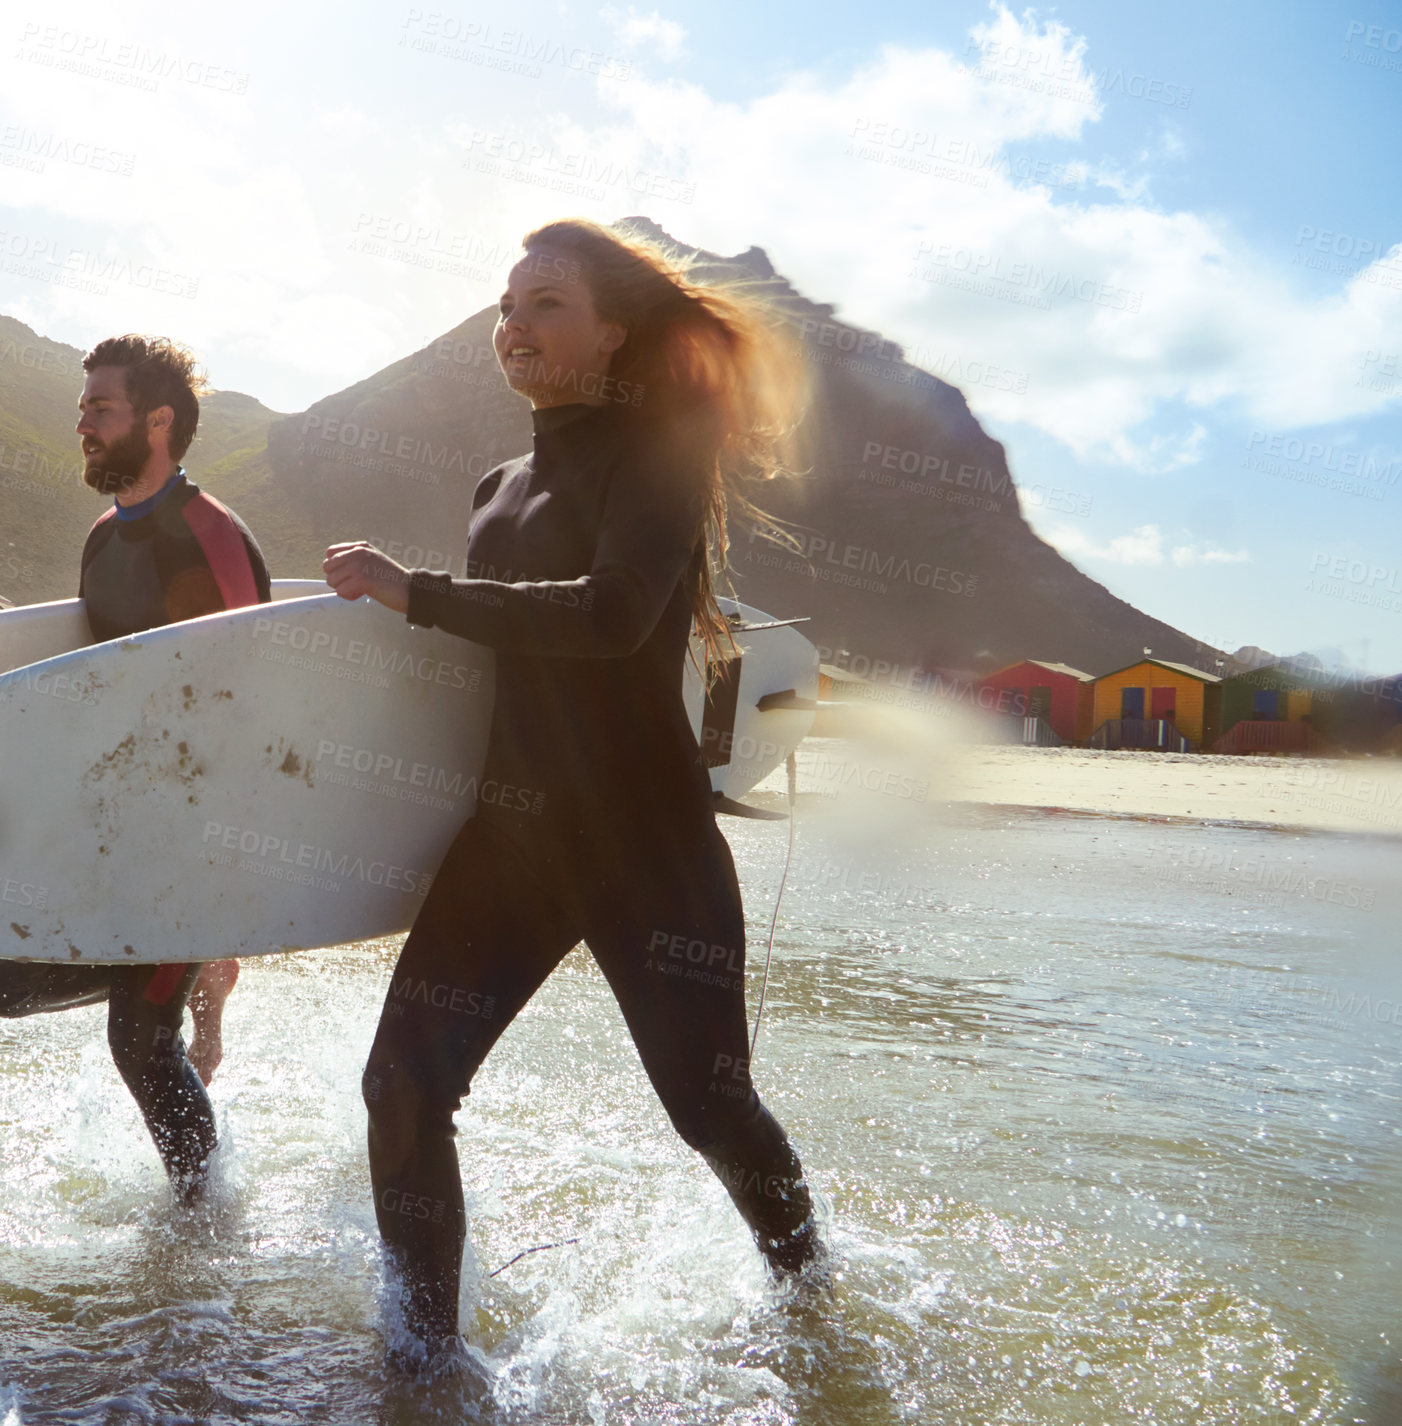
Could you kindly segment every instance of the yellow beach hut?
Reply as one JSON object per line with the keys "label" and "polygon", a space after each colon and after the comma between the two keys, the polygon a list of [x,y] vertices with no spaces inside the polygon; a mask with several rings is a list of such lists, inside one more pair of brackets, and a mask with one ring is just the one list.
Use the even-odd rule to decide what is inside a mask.
{"label": "yellow beach hut", "polygon": [[1098,729],[1105,721],[1122,719],[1171,721],[1183,735],[1199,747],[1209,744],[1217,735],[1220,718],[1221,678],[1202,670],[1169,661],[1149,657],[1095,679],[1093,725]]}

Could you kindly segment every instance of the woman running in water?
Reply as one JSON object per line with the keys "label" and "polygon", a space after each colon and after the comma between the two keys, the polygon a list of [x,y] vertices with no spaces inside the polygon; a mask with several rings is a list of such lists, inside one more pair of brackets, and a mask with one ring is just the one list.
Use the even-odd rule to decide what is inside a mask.
{"label": "woman running in water", "polygon": [[456,1346],[461,1257],[467,1233],[452,1117],[492,1044],[560,961],[582,938],[615,994],[648,1075],[678,1132],[716,1171],[775,1272],[798,1273],[821,1249],[799,1158],[750,1083],[743,974],[690,979],[668,973],[691,943],[724,948],[720,969],[742,967],[745,930],[732,854],[715,821],[709,777],[683,705],[683,670],[694,620],[713,653],[726,632],[712,593],[711,564],[724,561],[726,504],[754,512],[740,485],[780,469],[779,446],[795,425],[803,386],[800,363],[757,303],[691,282],[660,250],[581,220],[551,223],[528,234],[501,299],[493,344],[508,383],[533,404],[534,450],[487,473],[474,492],[466,566],[490,579],[404,569],[367,543],[333,545],[324,563],[328,581],[346,599],[367,594],[420,626],[435,626],[495,650],[497,682],[483,780],[530,793],[480,804],[449,850],[398,961],[363,1080],[377,1220],[402,1277],[404,1320],[431,1360]]}

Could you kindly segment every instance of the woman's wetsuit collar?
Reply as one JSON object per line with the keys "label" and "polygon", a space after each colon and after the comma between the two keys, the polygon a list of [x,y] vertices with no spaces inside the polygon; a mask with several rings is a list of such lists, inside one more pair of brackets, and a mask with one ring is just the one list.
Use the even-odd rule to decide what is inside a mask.
{"label": "woman's wetsuit collar", "polygon": [[605,404],[593,404],[577,402],[532,410],[533,431],[536,435],[557,430],[573,423],[595,412],[605,409]]}

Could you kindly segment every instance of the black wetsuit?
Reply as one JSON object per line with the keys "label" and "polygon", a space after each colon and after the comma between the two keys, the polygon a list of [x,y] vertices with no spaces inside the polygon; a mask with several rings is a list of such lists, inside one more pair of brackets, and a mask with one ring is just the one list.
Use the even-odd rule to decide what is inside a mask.
{"label": "black wetsuit", "polygon": [[[270,593],[267,571],[255,541],[233,513],[188,482],[182,472],[149,500],[119,513],[115,506],[96,521],[83,550],[80,590],[94,639],[102,641],[204,614],[268,600]],[[31,962],[0,962],[0,1017],[15,1018],[107,1001],[108,1039],[116,1066],[137,1102],[169,1174],[187,1181],[197,1174],[215,1145],[215,1125],[209,1097],[186,1055],[180,1029],[186,1004],[203,967],[200,963],[147,966],[102,966]]]}
{"label": "black wetsuit", "polygon": [[750,1081],[744,989],[744,920],[731,854],[716,824],[707,772],[683,706],[682,679],[691,626],[689,574],[704,556],[702,460],[707,446],[649,433],[630,409],[576,405],[535,412],[534,453],[490,472],[476,489],[469,535],[467,580],[419,570],[412,575],[408,616],[496,649],[496,694],[483,779],[523,792],[479,807],[446,856],[395,968],[364,1079],[377,1218],[406,1278],[406,1316],[418,1335],[433,1338],[455,1331],[460,1261],[466,1229],[451,1117],[492,1044],[562,958],[582,939],[609,980],[648,1074],[679,1134],[715,1168],[771,1263],[798,1268],[814,1250],[811,1204],[798,1159]]}

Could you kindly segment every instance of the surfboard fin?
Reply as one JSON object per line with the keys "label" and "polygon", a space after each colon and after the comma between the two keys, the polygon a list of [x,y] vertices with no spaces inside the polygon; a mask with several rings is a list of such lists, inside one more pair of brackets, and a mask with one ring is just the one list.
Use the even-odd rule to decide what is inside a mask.
{"label": "surfboard fin", "polygon": [[757,710],[762,712],[774,710],[816,711],[817,705],[816,700],[801,698],[793,688],[784,691],[766,694],[760,697],[756,704]]}
{"label": "surfboard fin", "polygon": [[720,792],[714,792],[713,797],[716,812],[757,820],[788,820],[788,814],[752,806],[728,797]]}

